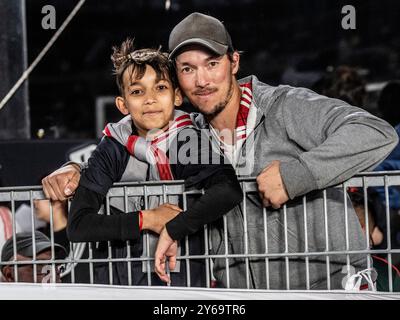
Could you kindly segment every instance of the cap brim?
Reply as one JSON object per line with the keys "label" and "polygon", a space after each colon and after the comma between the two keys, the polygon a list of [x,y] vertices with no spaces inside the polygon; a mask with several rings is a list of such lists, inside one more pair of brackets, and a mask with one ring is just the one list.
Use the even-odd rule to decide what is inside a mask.
{"label": "cap brim", "polygon": [[[64,247],[54,242],[54,246],[56,258],[64,258],[68,255]],[[49,249],[51,250],[51,244],[47,242],[36,242],[36,255],[40,254],[40,253]],[[30,246],[26,248],[18,251],[18,253],[27,257],[33,257],[33,246]]]}
{"label": "cap brim", "polygon": [[216,42],[212,40],[207,40],[200,38],[193,38],[184,41],[177,46],[170,52],[169,57],[169,58],[173,58],[176,54],[181,49],[186,46],[196,44],[205,47],[215,53],[219,55],[223,55],[227,52],[228,48],[228,45],[224,45],[220,43]]}

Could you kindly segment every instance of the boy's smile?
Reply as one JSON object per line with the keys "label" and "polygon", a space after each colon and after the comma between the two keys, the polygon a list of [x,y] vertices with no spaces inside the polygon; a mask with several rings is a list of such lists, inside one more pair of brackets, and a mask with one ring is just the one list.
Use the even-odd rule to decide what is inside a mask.
{"label": "boy's smile", "polygon": [[137,79],[135,71],[128,67],[123,74],[124,92],[124,97],[116,97],[116,104],[119,110],[125,115],[130,114],[140,136],[146,137],[148,131],[154,129],[167,129],[169,122],[173,120],[174,109],[175,105],[178,106],[182,103],[182,98],[179,89],[174,89],[172,84],[169,78],[157,79],[157,75],[154,69],[147,64],[145,72],[141,79]]}

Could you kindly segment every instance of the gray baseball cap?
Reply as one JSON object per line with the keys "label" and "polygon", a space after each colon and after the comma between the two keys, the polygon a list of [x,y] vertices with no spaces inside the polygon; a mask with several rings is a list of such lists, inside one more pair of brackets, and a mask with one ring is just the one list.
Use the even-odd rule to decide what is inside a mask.
{"label": "gray baseball cap", "polygon": [[188,45],[197,44],[205,47],[209,49],[213,52],[219,55],[224,55],[228,50],[233,51],[232,41],[230,36],[222,22],[215,18],[201,13],[196,12],[191,14],[178,23],[170,33],[169,42],[169,49],[170,53],[169,57],[173,58],[180,49]]}
{"label": "gray baseball cap", "polygon": [[[26,257],[33,257],[34,247],[33,249],[32,232],[24,232],[22,233],[16,233],[16,241],[17,253]],[[45,235],[39,231],[35,231],[34,235],[35,237],[36,251],[36,255],[46,250],[51,249],[51,242],[49,238]],[[1,256],[1,261],[4,262],[8,261],[14,256],[13,243],[13,238],[9,238],[5,243],[2,249]],[[66,249],[62,246],[56,243],[54,243],[55,252],[56,258],[64,258],[67,254]]]}

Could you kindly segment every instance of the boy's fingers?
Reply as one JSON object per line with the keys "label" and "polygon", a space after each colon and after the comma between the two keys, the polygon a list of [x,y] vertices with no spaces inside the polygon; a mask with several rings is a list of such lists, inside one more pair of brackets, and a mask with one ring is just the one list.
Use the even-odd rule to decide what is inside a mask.
{"label": "boy's fingers", "polygon": [[157,257],[155,261],[155,271],[161,280],[168,283],[169,282],[169,278],[165,271],[165,267],[166,261],[165,257],[161,258]]}
{"label": "boy's fingers", "polygon": [[170,270],[174,270],[176,265],[176,256],[170,256],[169,259],[169,268]]}

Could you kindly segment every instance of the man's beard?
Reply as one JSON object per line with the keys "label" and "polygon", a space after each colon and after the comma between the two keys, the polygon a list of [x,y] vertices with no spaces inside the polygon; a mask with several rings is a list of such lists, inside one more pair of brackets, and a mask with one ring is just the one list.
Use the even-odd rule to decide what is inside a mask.
{"label": "man's beard", "polygon": [[232,77],[230,77],[229,80],[229,88],[226,96],[224,100],[216,104],[211,110],[207,112],[202,110],[199,106],[195,106],[208,120],[210,120],[214,118],[225,109],[226,105],[228,104],[232,97],[233,93],[233,84]]}

